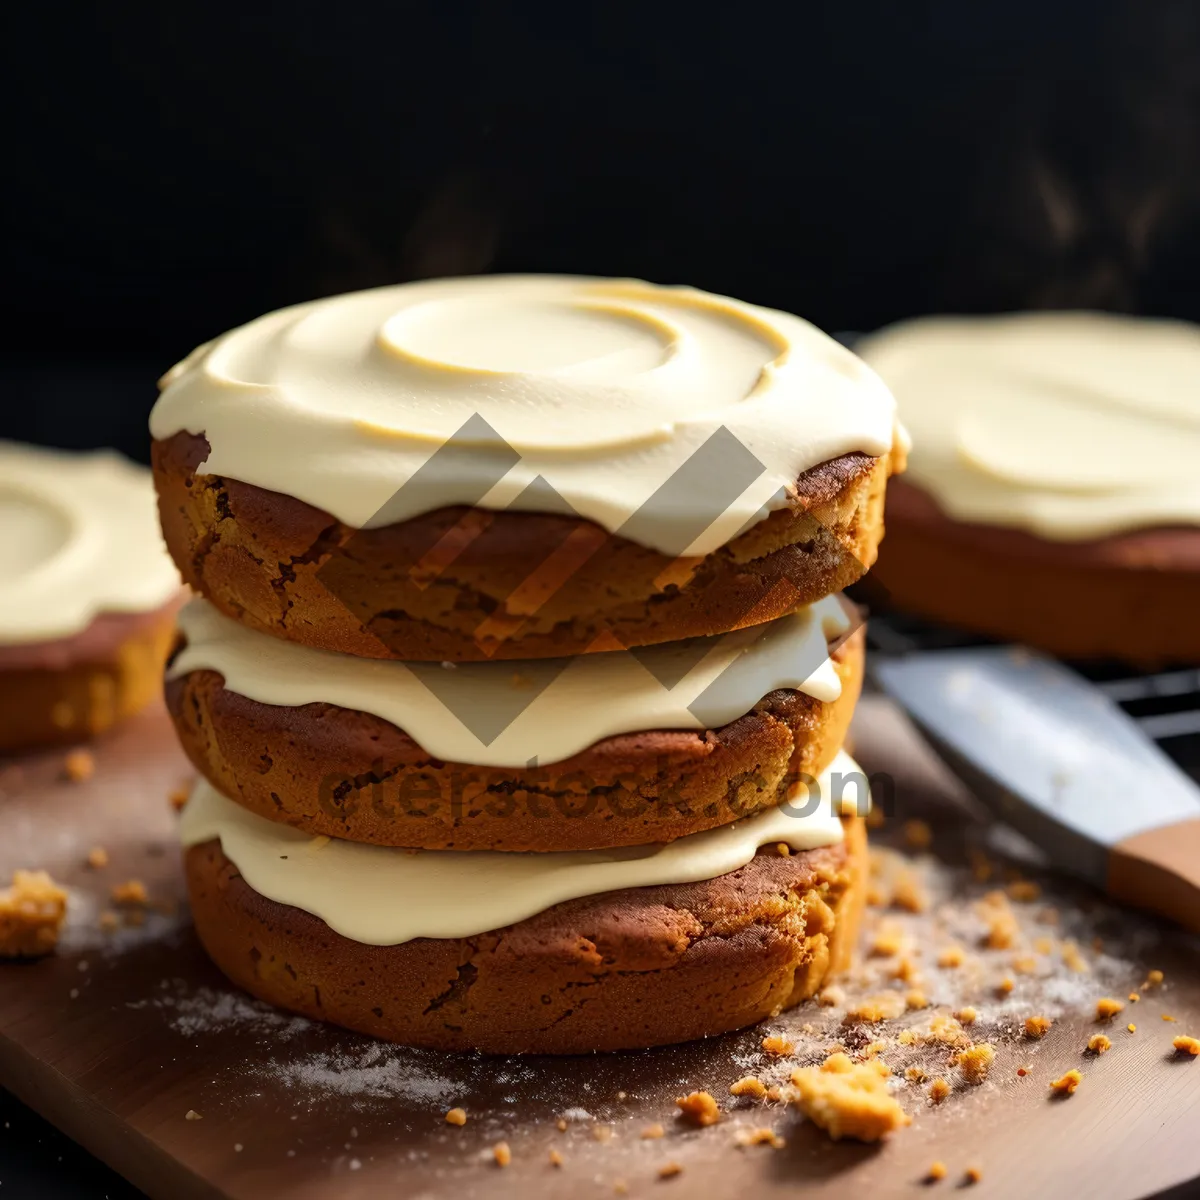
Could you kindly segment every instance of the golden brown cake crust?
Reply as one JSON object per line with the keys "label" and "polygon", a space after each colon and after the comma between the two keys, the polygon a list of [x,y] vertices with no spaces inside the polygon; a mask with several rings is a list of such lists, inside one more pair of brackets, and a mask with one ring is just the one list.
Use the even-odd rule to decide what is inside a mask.
{"label": "golden brown cake crust", "polygon": [[70,744],[96,735],[141,709],[159,692],[163,666],[175,636],[175,615],[179,602],[174,600],[156,612],[143,614],[101,614],[80,635],[51,642],[0,647],[0,755],[43,747]]}
{"label": "golden brown cake crust", "polygon": [[449,507],[379,529],[355,531],[299,499],[197,471],[209,451],[204,437],[182,433],[153,444],[152,457],[164,536],[185,580],[227,614],[264,633],[359,656],[417,661],[471,661],[569,655],[615,644],[635,646],[719,633],[775,618],[845,587],[872,565],[882,533],[883,498],[888,476],[901,465],[901,451],[879,458],[849,453],[801,475],[791,502],[704,559],[674,560],[575,517],[535,513]]}
{"label": "golden brown cake crust", "polygon": [[793,690],[772,691],[747,714],[715,731],[645,731],[607,738],[563,762],[535,769],[472,766],[438,761],[395,725],[375,716],[323,703],[290,708],[261,704],[224,689],[220,674],[196,671],[166,684],[167,703],[184,749],[195,766],[223,793],[260,815],[313,833],[375,844],[433,849],[535,851],[596,849],[666,841],[726,823],[781,802],[791,781],[819,775],[840,749],[862,684],[864,639],[861,627],[832,654],[843,687],[840,699],[826,704]]}
{"label": "golden brown cake crust", "polygon": [[197,933],[212,958],[232,981],[268,1003],[384,1039],[417,1046],[502,1053],[586,1053],[670,1044],[738,1029],[811,997],[831,974],[846,967],[858,927],[864,886],[866,845],[863,822],[847,819],[845,842],[785,857],[765,850],[739,871],[702,883],[625,890],[566,902],[505,929],[465,939],[419,939],[387,948],[348,941],[309,913],[268,900],[252,890],[213,840],[186,851],[185,869]]}
{"label": "golden brown cake crust", "polygon": [[945,515],[929,495],[906,481],[897,481],[888,492],[888,541],[871,576],[871,583],[886,589],[890,605],[916,614],[1000,638],[1022,642],[1065,657],[1121,659],[1146,668],[1173,662],[1200,663],[1200,626],[1188,618],[1200,610],[1200,529],[1149,529],[1090,542],[1056,543],[1019,530],[961,523]]}

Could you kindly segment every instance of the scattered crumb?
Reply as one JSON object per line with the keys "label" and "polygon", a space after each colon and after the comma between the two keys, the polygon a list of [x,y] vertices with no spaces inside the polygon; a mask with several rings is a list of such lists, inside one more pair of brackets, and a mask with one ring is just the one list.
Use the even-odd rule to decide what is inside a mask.
{"label": "scattered crumb", "polygon": [[1035,952],[1046,957],[1052,953],[1054,946],[1053,940],[1049,937],[1042,936],[1034,940],[1033,947]]}
{"label": "scattered crumb", "polygon": [[444,1118],[447,1123],[460,1127],[465,1125],[467,1120],[467,1114],[463,1108],[456,1107],[447,1111]]}
{"label": "scattered crumb", "polygon": [[1131,1003],[1135,1003],[1139,1002],[1141,997],[1139,993],[1135,991],[1136,992],[1130,992],[1128,998]]}
{"label": "scattered crumb", "polygon": [[971,848],[968,853],[973,876],[977,882],[987,882],[992,877],[994,870],[993,865],[983,852],[975,848]]}
{"label": "scattered crumb", "polygon": [[955,1015],[959,1022],[964,1025],[973,1023],[977,1018],[978,1014],[976,1009],[970,1006],[966,1006],[958,1011]]}
{"label": "scattered crumb", "polygon": [[1031,1071],[1031,1067],[1025,1066],[1017,1068],[1016,1073],[1018,1077],[1026,1077]]}
{"label": "scattered crumb", "polygon": [[108,865],[109,859],[107,850],[101,846],[96,846],[89,851],[86,861],[88,866],[94,869],[102,869]]}
{"label": "scattered crumb", "polygon": [[795,1048],[793,1043],[778,1035],[770,1035],[762,1039],[761,1048],[766,1053],[778,1056],[786,1056],[792,1054]]}
{"label": "scattered crumb", "polygon": [[93,756],[87,749],[76,749],[69,752],[65,757],[63,763],[63,776],[71,782],[83,782],[91,778],[95,771],[95,761]]}
{"label": "scattered crumb", "polygon": [[100,913],[98,920],[98,925],[101,930],[105,932],[113,932],[120,926],[120,920],[117,914],[110,910],[105,910]]}
{"label": "scattered crumb", "polygon": [[181,786],[174,789],[168,793],[168,802],[173,810],[177,812],[181,811],[185,807],[190,794],[190,789],[185,786]]}
{"label": "scattered crumb", "polygon": [[1174,1038],[1172,1045],[1175,1050],[1182,1055],[1189,1055],[1193,1057],[1200,1056],[1200,1039],[1191,1036],[1181,1035]]}
{"label": "scattered crumb", "polygon": [[759,1078],[748,1076],[738,1080],[730,1086],[729,1093],[736,1097],[748,1096],[759,1099],[766,1097],[767,1088]]}
{"label": "scattered crumb", "polygon": [[994,1047],[988,1043],[977,1043],[960,1052],[955,1058],[965,1080],[973,1084],[980,1084],[986,1079],[995,1057]]}
{"label": "scattered crumb", "polygon": [[818,996],[818,1003],[825,1007],[837,1007],[845,1003],[845,991],[840,985],[834,984],[823,989]]}
{"label": "scattered crumb", "polygon": [[946,1014],[936,1014],[930,1021],[929,1040],[951,1046],[964,1047],[970,1045],[970,1039],[956,1019]]}
{"label": "scattered crumb", "polygon": [[964,1185],[973,1185],[981,1181],[982,1177],[982,1170],[977,1166],[972,1166],[968,1167],[964,1173]]}
{"label": "scattered crumb", "polygon": [[1038,1014],[1026,1018],[1024,1025],[1025,1036],[1032,1039],[1038,1039],[1043,1038],[1053,1024],[1052,1019],[1044,1015]]}
{"label": "scattered crumb", "polygon": [[750,1146],[765,1145],[775,1149],[782,1149],[786,1144],[785,1140],[772,1129],[763,1127],[750,1130],[739,1130],[735,1137],[736,1143],[741,1146]]}
{"label": "scattered crumb", "polygon": [[1031,903],[1040,898],[1041,888],[1036,882],[1025,880],[1018,880],[1009,884],[1006,889],[1009,899],[1019,903]]}
{"label": "scattered crumb", "polygon": [[1176,1022],[1177,1018],[1171,1015],[1164,1013],[1162,1016],[1162,1020],[1166,1022]]}
{"label": "scattered crumb", "polygon": [[492,1152],[495,1163],[501,1168],[509,1166],[512,1160],[512,1156],[510,1148],[507,1142],[502,1141],[495,1144],[492,1149]]}
{"label": "scattered crumb", "polygon": [[919,1044],[922,1040],[916,1029],[907,1029],[901,1031],[897,1036],[897,1043],[904,1046],[910,1046]]}
{"label": "scattered crumb", "polygon": [[142,906],[148,904],[148,894],[145,886],[139,879],[131,879],[113,886],[111,893],[111,897],[114,903],[121,905]]}
{"label": "scattered crumb", "polygon": [[612,1140],[615,1131],[612,1126],[606,1125],[597,1125],[592,1127],[591,1134],[593,1140],[602,1143]]}
{"label": "scattered crumb", "polygon": [[66,913],[68,895],[45,871],[14,871],[11,887],[0,890],[0,957],[20,958],[41,957],[54,951]]}
{"label": "scattered crumb", "polygon": [[1061,951],[1062,962],[1071,970],[1080,973],[1088,972],[1089,968],[1076,942],[1069,940],[1062,942]]}
{"label": "scattered crumb", "polygon": [[185,1114],[185,1120],[194,1121],[202,1119],[202,1116],[195,1109],[189,1109]]}
{"label": "scattered crumb", "polygon": [[1164,979],[1164,973],[1160,970],[1155,969],[1148,972],[1145,983],[1142,986],[1142,990],[1151,987],[1161,985]]}
{"label": "scattered crumb", "polygon": [[1103,997],[1096,1003],[1096,1020],[1108,1020],[1123,1010],[1124,1003],[1112,997]]}
{"label": "scattered crumb", "polygon": [[888,1047],[888,1043],[883,1041],[875,1041],[868,1044],[862,1051],[863,1056],[867,1058],[873,1058],[884,1052]]}
{"label": "scattered crumb", "polygon": [[627,1181],[621,1179],[614,1180],[613,1189],[615,1194],[620,1195],[627,1195],[629,1190]]}
{"label": "scattered crumb", "polygon": [[557,1149],[551,1148],[548,1154],[548,1159],[550,1164],[555,1167],[562,1167],[564,1163],[564,1158]]}
{"label": "scattered crumb", "polygon": [[927,910],[929,903],[928,896],[916,873],[910,870],[904,870],[899,872],[893,884],[892,904],[901,910],[916,914]]}
{"label": "scattered crumb", "polygon": [[1037,972],[1039,964],[1036,956],[1029,954],[1015,956],[1010,965],[1013,972],[1019,974],[1032,974]]}
{"label": "scattered crumb", "polygon": [[790,857],[791,853],[791,847],[785,842],[776,843],[776,853],[782,857]]}
{"label": "scattered crumb", "polygon": [[808,1067],[794,1071],[791,1078],[795,1091],[793,1101],[810,1120],[836,1140],[845,1137],[873,1143],[891,1132],[910,1123],[911,1119],[887,1089],[887,1081],[890,1071],[878,1058],[857,1065],[844,1054],[834,1054],[818,1067]]}
{"label": "scattered crumb", "polygon": [[939,1104],[950,1095],[951,1089],[949,1083],[943,1078],[939,1077],[932,1080],[929,1090],[929,1097],[931,1102],[935,1104]]}
{"label": "scattered crumb", "polygon": [[1135,1033],[1138,1027],[1132,1022],[1127,1025],[1127,1029],[1130,1034]]}
{"label": "scattered crumb", "polygon": [[911,1082],[922,1082],[926,1077],[926,1073],[925,1069],[919,1066],[911,1066],[905,1069],[905,1079]]}
{"label": "scattered crumb", "polygon": [[950,945],[939,952],[937,959],[937,966],[945,968],[956,968],[962,965],[966,957],[965,952],[961,946],[955,945]]}
{"label": "scattered crumb", "polygon": [[1110,1049],[1112,1045],[1111,1041],[1105,1034],[1097,1033],[1090,1038],[1087,1045],[1087,1051],[1097,1055],[1104,1053]]}
{"label": "scattered crumb", "polygon": [[714,1097],[706,1091],[694,1091],[688,1095],[677,1098],[676,1103],[682,1116],[690,1120],[698,1126],[705,1127],[715,1124],[720,1120],[720,1110]]}
{"label": "scattered crumb", "polygon": [[1076,1069],[1070,1069],[1058,1079],[1050,1083],[1050,1088],[1055,1097],[1064,1097],[1073,1095],[1082,1081],[1082,1073]]}
{"label": "scattered crumb", "polygon": [[681,1174],[683,1170],[682,1165],[674,1161],[669,1161],[658,1168],[658,1175],[660,1179],[672,1178]]}
{"label": "scattered crumb", "polygon": [[932,829],[926,821],[918,819],[905,821],[902,827],[902,835],[907,846],[916,850],[923,850],[929,848],[932,843]]}
{"label": "scattered crumb", "polygon": [[563,1118],[559,1118],[556,1122],[556,1128],[561,1132],[565,1132],[568,1127],[567,1121]]}
{"label": "scattered crumb", "polygon": [[929,1001],[924,992],[919,989],[911,989],[905,995],[905,1004],[907,1009],[914,1011],[920,1010],[929,1006]]}
{"label": "scattered crumb", "polygon": [[1007,976],[999,981],[996,986],[996,991],[1001,995],[1006,995],[1011,994],[1015,987],[1015,982],[1011,977]]}
{"label": "scattered crumb", "polygon": [[987,894],[981,903],[979,910],[987,928],[983,943],[989,948],[999,950],[1012,948],[1020,937],[1020,925],[1010,906],[1007,895],[1001,891],[994,891]]}
{"label": "scattered crumb", "polygon": [[906,982],[916,982],[920,974],[918,965],[915,959],[909,955],[902,955],[893,966],[890,973],[892,978]]}
{"label": "scattered crumb", "polygon": [[929,1181],[934,1182],[943,1180],[947,1177],[948,1171],[947,1167],[942,1161],[938,1160],[930,1164],[925,1176]]}
{"label": "scattered crumb", "polygon": [[883,957],[890,957],[898,955],[904,950],[908,943],[908,938],[902,926],[896,920],[882,921],[875,931],[868,951],[872,956]]}
{"label": "scattered crumb", "polygon": [[659,1123],[654,1123],[643,1129],[640,1136],[643,1140],[659,1139],[665,1136],[665,1131],[663,1125]]}
{"label": "scattered crumb", "polygon": [[906,1009],[905,997],[898,992],[889,992],[863,998],[848,1009],[844,1020],[848,1023],[861,1022],[871,1024],[880,1022],[900,1016]]}

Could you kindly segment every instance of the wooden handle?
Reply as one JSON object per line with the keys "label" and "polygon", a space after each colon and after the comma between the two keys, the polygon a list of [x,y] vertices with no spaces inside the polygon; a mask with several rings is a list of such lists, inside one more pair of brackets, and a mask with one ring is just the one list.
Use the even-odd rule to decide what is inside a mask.
{"label": "wooden handle", "polygon": [[1108,891],[1116,898],[1166,917],[1195,932],[1200,932],[1200,816],[1142,833],[1126,839],[1114,847],[1111,853],[1108,872]]}

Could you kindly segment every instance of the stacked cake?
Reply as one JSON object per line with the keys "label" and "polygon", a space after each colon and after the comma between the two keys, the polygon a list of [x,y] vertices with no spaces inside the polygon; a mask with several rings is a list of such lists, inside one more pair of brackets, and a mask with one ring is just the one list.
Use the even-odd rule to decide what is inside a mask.
{"label": "stacked cake", "polygon": [[170,551],[198,597],[183,611],[166,694],[183,745],[202,775],[182,816],[186,869],[197,931],[216,963],[240,986],[280,1006],[398,1042],[502,1052],[580,1052],[676,1042],[741,1027],[812,995],[849,957],[863,895],[865,782],[841,746],[862,679],[862,635],[839,590],[865,572],[877,553],[886,480],[903,460],[890,393],[858,359],[799,318],[686,289],[563,277],[488,277],[420,283],[321,300],[269,315],[201,347],[167,375],[151,421],[162,524]]}

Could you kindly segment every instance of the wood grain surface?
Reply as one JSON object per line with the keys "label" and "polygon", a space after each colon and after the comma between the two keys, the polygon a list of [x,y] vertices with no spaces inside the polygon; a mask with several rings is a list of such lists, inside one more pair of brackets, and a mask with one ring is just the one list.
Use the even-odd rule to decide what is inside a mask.
{"label": "wood grain surface", "polygon": [[[43,867],[72,888],[71,924],[58,955],[35,963],[0,965],[0,1082],[154,1197],[331,1198],[517,1196],[665,1195],[698,1188],[706,1195],[847,1197],[917,1196],[930,1161],[944,1160],[954,1189],[970,1164],[983,1172],[971,1194],[1002,1197],[1068,1194],[1130,1200],[1200,1175],[1200,1062],[1171,1051],[1176,1033],[1200,1034],[1200,960],[1195,939],[1116,910],[1020,861],[1026,849],[983,821],[893,711],[875,697],[864,702],[855,732],[859,761],[896,779],[880,844],[920,841],[903,818],[920,815],[936,833],[931,849],[883,863],[916,873],[931,902],[921,914],[876,908],[874,921],[901,922],[937,1011],[978,1008],[970,1036],[996,1045],[996,1062],[986,1083],[973,1087],[956,1077],[943,1045],[901,1049],[894,1035],[930,1014],[913,1013],[870,1028],[845,1021],[855,997],[884,987],[887,960],[865,955],[840,1007],[808,1006],[769,1024],[797,1045],[791,1060],[773,1061],[759,1047],[764,1029],[661,1051],[557,1060],[454,1056],[392,1047],[272,1012],[233,991],[206,961],[187,925],[168,793],[189,775],[160,709],[96,744],[96,774],[80,784],[62,779],[60,754],[32,758],[0,768],[0,869]],[[728,1098],[728,1084],[745,1073],[782,1080],[793,1065],[818,1061],[835,1041],[861,1053],[877,1037],[899,1077],[898,1094],[915,1123],[878,1147],[833,1143],[789,1108]],[[1016,871],[1042,884],[1038,903],[1019,905],[1019,942],[1005,949],[980,948],[975,915],[983,895]],[[142,879],[154,903],[142,923],[106,932],[99,921],[114,883]],[[697,1130],[675,1119],[674,1097],[698,1087],[711,1090],[727,1109],[719,1125]],[[1142,992],[1110,1026],[1094,1022],[1095,999],[1136,989],[1151,967],[1165,971],[1165,984]],[[938,1107],[902,1072],[913,1058],[953,1083],[954,1093]],[[1069,1100],[1050,1100],[1048,1081],[1071,1065],[1084,1071],[1083,1085]],[[771,1126],[787,1141],[782,1149],[737,1146],[737,1131]],[[1048,1036],[1035,1043],[1021,1037],[1022,1016],[1035,1010],[1056,1017]],[[956,970],[935,967],[938,948],[951,940],[966,947],[970,961]],[[1115,1043],[1101,1058],[1081,1054],[1089,1036],[1102,1027]],[[1015,972],[1013,992],[1001,998],[994,984],[1025,957],[1037,968]],[[1070,970],[1061,949],[1068,938],[1088,959],[1085,971]],[[510,1167],[495,1166],[490,1148],[503,1139],[513,1150]],[[84,862],[96,844],[108,850],[109,865],[97,871]],[[442,1115],[452,1105],[468,1110],[464,1128],[447,1125]],[[666,1128],[662,1139],[639,1136],[655,1121]],[[668,1161],[684,1167],[673,1179],[657,1176]]]}

